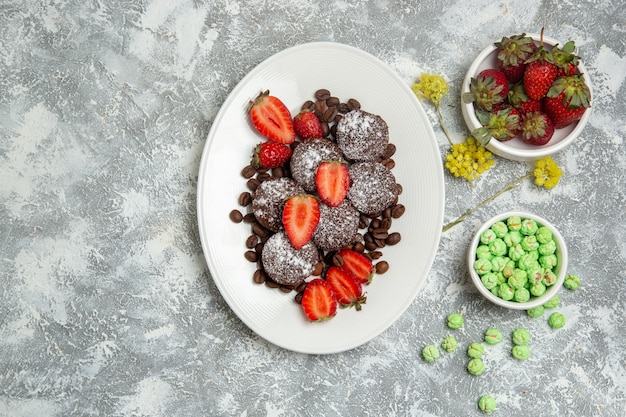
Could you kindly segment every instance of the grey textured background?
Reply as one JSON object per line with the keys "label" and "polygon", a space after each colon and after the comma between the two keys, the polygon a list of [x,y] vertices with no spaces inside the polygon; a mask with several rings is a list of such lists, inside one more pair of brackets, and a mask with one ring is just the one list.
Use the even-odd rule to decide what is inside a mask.
{"label": "grey textured background", "polygon": [[[3,0],[0,11],[0,416],[357,416],[480,416],[475,404],[481,394],[491,394],[498,400],[497,416],[625,416],[626,405],[626,334],[624,318],[626,123],[626,13],[622,1],[457,0],[397,1],[247,1],[154,0],[150,1]],[[195,202],[199,158],[213,119],[232,87],[258,63],[286,47],[310,41],[334,41],[356,46],[380,58],[410,84],[422,72],[442,74],[452,87],[443,109],[450,133],[460,142],[467,134],[457,100],[464,73],[478,51],[504,35],[539,31],[542,25],[551,38],[576,41],[594,86],[595,102],[589,125],[574,145],[554,157],[565,173],[558,187],[548,192],[526,182],[443,235],[427,284],[403,316],[383,334],[361,347],[336,355],[312,356],[281,350],[253,334],[224,303],[206,266],[198,238]],[[510,208],[531,211],[553,220],[570,245],[570,271],[584,278],[579,292],[562,290],[560,311],[567,315],[566,327],[552,331],[544,318],[531,320],[523,312],[501,310],[482,299],[472,285],[464,265],[465,250],[472,233],[485,218]],[[530,168],[528,164],[497,159],[495,167],[473,187],[446,174],[446,222]],[[488,372],[477,378],[466,373],[464,348],[492,325],[507,333],[520,325],[532,331],[532,357],[523,363],[511,359],[509,339],[485,353]],[[421,360],[419,351],[425,343],[439,343],[447,334],[445,315],[457,311],[465,314],[466,327],[453,333],[461,342],[459,350],[430,365]],[[425,105],[443,154],[447,143],[431,106]]]}

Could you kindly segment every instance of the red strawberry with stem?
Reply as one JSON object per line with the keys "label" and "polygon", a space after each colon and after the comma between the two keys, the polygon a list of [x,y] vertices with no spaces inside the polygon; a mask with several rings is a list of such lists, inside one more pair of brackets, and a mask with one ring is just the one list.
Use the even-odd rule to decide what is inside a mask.
{"label": "red strawberry with stem", "polygon": [[250,103],[249,112],[253,126],[257,129],[258,132],[267,138],[274,141],[285,144],[292,144],[295,140],[295,133],[290,112],[283,102],[277,97],[270,95],[269,90],[259,93],[255,100]]}
{"label": "red strawberry with stem", "polygon": [[317,117],[313,112],[309,111],[302,111],[293,118],[293,124],[296,135],[303,139],[310,139],[321,138],[324,136],[320,120]]}
{"label": "red strawberry with stem", "polygon": [[465,103],[469,103],[473,102],[478,109],[491,111],[495,105],[499,104],[505,101],[508,93],[508,82],[504,73],[496,69],[485,69],[479,73],[476,77],[472,77],[470,81],[470,91],[463,94],[462,98]]}
{"label": "red strawberry with stem", "polygon": [[556,77],[557,70],[554,64],[554,59],[552,53],[544,48],[543,39],[543,29],[541,30],[540,45],[535,52],[526,62],[526,67],[523,78],[523,82],[526,93],[530,99],[538,100],[544,97],[547,93]]}
{"label": "red strawberry with stem", "polygon": [[481,123],[483,127],[473,130],[472,135],[484,146],[489,143],[491,137],[501,141],[507,141],[515,137],[520,131],[520,123],[521,119],[519,111],[510,105],[504,105],[498,107],[492,112],[477,110],[476,115],[478,119]]}
{"label": "red strawberry with stem", "polygon": [[574,54],[575,46],[574,41],[569,40],[562,48],[558,48],[558,44],[553,48],[552,52],[554,63],[557,68],[557,77],[565,75],[573,75],[577,73],[577,66],[581,57]]}
{"label": "red strawberry with stem", "polygon": [[524,89],[523,84],[519,83],[512,86],[510,90],[508,96],[508,102],[514,107],[519,110],[522,115],[526,113],[537,111],[541,111],[541,106],[542,104],[540,100],[531,100],[527,95]]}
{"label": "red strawberry with stem", "polygon": [[327,282],[331,287],[340,306],[343,308],[355,307],[357,311],[361,311],[361,305],[366,303],[366,296],[363,295],[362,286],[352,274],[336,266],[332,266],[328,268],[325,277]]}
{"label": "red strawberry with stem", "polygon": [[527,113],[524,117],[521,124],[522,132],[522,139],[527,143],[539,146],[547,144],[553,136],[555,128],[551,119],[544,112],[534,112],[532,113]]}
{"label": "red strawberry with stem", "polygon": [[368,284],[372,281],[374,274],[374,267],[371,259],[364,254],[351,249],[344,249],[338,252],[338,256],[342,259],[342,263],[341,268],[352,274],[361,284]]}
{"label": "red strawberry with stem", "polygon": [[580,75],[558,77],[553,84],[547,95],[543,100],[543,107],[545,112],[553,121],[555,128],[562,128],[581,119],[585,112],[590,106],[591,93],[586,83]]}
{"label": "red strawberry with stem", "polygon": [[320,216],[319,204],[317,198],[308,194],[298,194],[288,198],[283,208],[282,221],[285,231],[295,249],[300,249],[310,241],[319,222]]}
{"label": "red strawberry with stem", "polygon": [[253,151],[253,156],[251,162],[252,166],[257,169],[261,168],[270,169],[278,167],[282,165],[290,159],[292,152],[291,148],[287,145],[272,141],[269,141],[258,144]]}
{"label": "red strawberry with stem", "polygon": [[316,321],[326,321],[332,318],[336,315],[337,307],[337,302],[333,291],[329,283],[321,278],[315,278],[307,284],[303,293],[301,301],[301,305],[305,314],[309,320]]}
{"label": "red strawberry with stem", "polygon": [[318,166],[315,179],[316,187],[319,196],[322,201],[329,206],[335,207],[342,203],[347,195],[350,184],[349,170],[347,166],[344,162],[337,160],[332,160],[328,161],[324,161]]}
{"label": "red strawberry with stem", "polygon": [[534,53],[537,48],[532,38],[524,33],[507,37],[503,37],[501,41],[493,43],[498,48],[496,58],[497,68],[504,73],[509,82],[515,83],[522,79],[526,65],[525,61]]}

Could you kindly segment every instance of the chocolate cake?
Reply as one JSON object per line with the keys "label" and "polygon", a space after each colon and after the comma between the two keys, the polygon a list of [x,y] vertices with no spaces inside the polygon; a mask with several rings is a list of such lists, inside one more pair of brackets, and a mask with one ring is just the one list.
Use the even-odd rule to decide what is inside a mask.
{"label": "chocolate cake", "polygon": [[343,152],[345,157],[353,161],[377,161],[381,160],[389,140],[388,124],[379,116],[360,110],[352,110],[344,115],[344,117],[338,122],[336,135],[337,143]]}
{"label": "chocolate cake", "polygon": [[334,143],[327,139],[319,138],[321,139],[312,139],[303,141],[296,146],[291,157],[290,165],[292,176],[306,191],[311,192],[315,191],[315,178],[317,168],[321,162],[334,159],[338,159],[343,160],[343,155],[341,149]]}
{"label": "chocolate cake", "polygon": [[395,201],[402,188],[396,182],[395,177],[389,169],[380,163],[376,162],[359,162],[350,165],[350,176],[352,184],[348,192],[347,197],[358,210],[368,215],[371,215],[379,213],[391,205]]}
{"label": "chocolate cake", "polygon": [[261,225],[270,230],[275,232],[282,229],[282,210],[286,199],[290,196],[304,192],[303,188],[293,180],[287,177],[282,177],[278,178],[273,178],[262,182],[255,191],[252,202],[252,210],[257,220]]}
{"label": "chocolate cake", "polygon": [[317,247],[327,251],[332,251],[340,249],[355,242],[358,238],[359,212],[348,200],[344,200],[338,207],[331,207],[321,203],[319,204],[320,210],[320,220],[313,236],[313,240]]}
{"label": "chocolate cake", "polygon": [[272,280],[281,285],[295,287],[304,281],[314,270],[319,259],[317,247],[310,241],[300,249],[295,249],[284,231],[280,231],[272,235],[265,243],[262,252],[262,264],[266,273]]}

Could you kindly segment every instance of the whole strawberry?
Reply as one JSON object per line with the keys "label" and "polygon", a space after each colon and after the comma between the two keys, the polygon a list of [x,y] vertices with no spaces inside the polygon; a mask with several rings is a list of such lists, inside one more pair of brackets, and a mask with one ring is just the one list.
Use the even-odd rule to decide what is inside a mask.
{"label": "whole strawberry", "polygon": [[528,113],[524,116],[521,124],[522,134],[522,138],[524,142],[534,145],[539,146],[547,144],[553,136],[555,128],[553,123],[549,116],[541,112],[531,112],[533,113]]}
{"label": "whole strawberry", "polygon": [[510,105],[503,105],[495,108],[493,112],[481,111],[476,111],[476,115],[483,127],[473,130],[472,135],[484,146],[489,142],[492,137],[500,141],[507,141],[513,138],[520,133],[520,125],[521,119],[519,111]]}
{"label": "whole strawberry", "polygon": [[497,54],[496,58],[497,68],[504,73],[509,82],[515,83],[521,80],[523,76],[526,64],[526,60],[536,51],[537,47],[532,38],[524,33],[502,38],[501,41],[493,43],[497,48]]}
{"label": "whole strawberry", "polygon": [[508,96],[508,102],[515,108],[519,110],[522,115],[532,112],[541,110],[542,102],[539,100],[531,100],[527,95],[525,91],[524,87],[522,83],[518,83],[511,87]]}
{"label": "whole strawberry", "polygon": [[539,100],[546,95],[556,77],[557,69],[554,63],[554,58],[551,52],[544,48],[543,39],[543,29],[541,30],[540,45],[532,56],[527,60],[523,78],[523,82],[526,93],[530,99]]}
{"label": "whole strawberry", "polygon": [[314,113],[310,111],[302,111],[293,118],[293,124],[296,135],[303,139],[310,139],[321,138],[324,136],[320,121]]}
{"label": "whole strawberry", "polygon": [[471,78],[470,83],[470,91],[463,94],[463,101],[466,103],[474,103],[477,109],[492,111],[494,106],[504,102],[508,93],[508,82],[504,73],[496,69],[485,69],[479,73],[476,77]]}
{"label": "whole strawberry", "polygon": [[254,168],[259,169],[259,168],[268,169],[276,168],[282,165],[290,159],[292,152],[290,147],[277,142],[269,141],[267,142],[263,142],[257,145],[254,149],[251,164]]}
{"label": "whole strawberry", "polygon": [[545,112],[552,120],[556,129],[564,127],[581,119],[586,110],[590,107],[591,92],[585,82],[580,75],[573,75],[571,76],[564,76],[557,78],[546,96],[543,100],[543,107]]}
{"label": "whole strawberry", "polygon": [[577,66],[581,57],[574,54],[575,46],[574,41],[568,41],[561,49],[556,44],[552,51],[554,63],[557,68],[557,77],[565,75],[573,75],[577,73]]}

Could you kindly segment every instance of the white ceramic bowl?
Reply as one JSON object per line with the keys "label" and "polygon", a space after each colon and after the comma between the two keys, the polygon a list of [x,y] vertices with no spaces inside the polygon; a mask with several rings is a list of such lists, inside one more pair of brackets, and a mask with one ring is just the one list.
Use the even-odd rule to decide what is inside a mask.
{"label": "white ceramic bowl", "polygon": [[[511,309],[522,310],[527,310],[544,304],[554,296],[562,286],[566,275],[568,260],[568,254],[566,245],[562,236],[554,226],[547,220],[531,213],[516,211],[510,211],[495,216],[486,221],[478,230],[474,236],[470,244],[467,255],[467,261],[469,270],[472,280],[476,287],[482,295],[494,304]],[[522,219],[532,219],[536,221],[539,226],[546,226],[552,231],[554,240],[556,244],[557,265],[552,270],[557,277],[556,281],[553,285],[548,287],[545,293],[538,297],[531,296],[530,301],[523,303],[512,301],[507,301],[491,293],[483,284],[480,277],[474,270],[474,262],[476,259],[476,250],[479,244],[481,234],[495,223],[499,221],[503,221],[512,216],[518,216]]]}
{"label": "white ceramic bowl", "polygon": [[[557,153],[569,145],[581,133],[588,121],[591,111],[591,106],[579,121],[564,128],[556,130],[552,138],[548,144],[541,146],[537,146],[525,143],[521,138],[517,137],[505,142],[501,142],[492,138],[486,148],[493,153],[504,158],[519,161],[533,161]],[[476,76],[482,70],[490,68],[497,68],[496,60],[497,50],[496,45],[492,44],[480,53],[469,68],[464,80],[461,95],[469,91],[470,82],[471,78]],[[461,98],[462,114],[470,132],[482,126],[476,117],[473,103],[464,103]],[[579,63],[578,68],[591,92],[591,82],[583,64]],[[560,46],[564,44],[544,35],[543,40],[545,48],[550,49],[558,42]],[[539,45],[540,36],[536,34],[527,34]]]}

